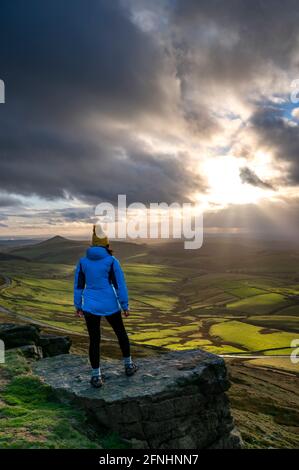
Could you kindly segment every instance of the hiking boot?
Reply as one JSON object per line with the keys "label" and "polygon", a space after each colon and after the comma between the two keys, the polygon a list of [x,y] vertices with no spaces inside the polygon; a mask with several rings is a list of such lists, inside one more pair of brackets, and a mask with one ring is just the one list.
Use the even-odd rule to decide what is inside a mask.
{"label": "hiking boot", "polygon": [[95,376],[91,378],[90,382],[92,386],[92,387],[97,388],[98,388],[102,387],[103,384],[103,380],[101,376]]}
{"label": "hiking boot", "polygon": [[131,376],[137,371],[138,367],[135,363],[132,362],[131,364],[125,366],[125,373],[127,376]]}

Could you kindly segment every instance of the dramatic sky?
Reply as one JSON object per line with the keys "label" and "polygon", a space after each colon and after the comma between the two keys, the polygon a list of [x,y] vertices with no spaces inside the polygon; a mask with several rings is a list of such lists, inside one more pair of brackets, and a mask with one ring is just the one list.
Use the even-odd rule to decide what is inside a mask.
{"label": "dramatic sky", "polygon": [[95,205],[102,201],[115,202],[118,194],[126,194],[129,202],[198,202],[204,209],[205,227],[210,231],[227,231],[296,237],[299,224],[299,103],[292,102],[291,93],[295,91],[293,80],[299,79],[299,4],[297,0],[46,0],[0,0],[0,78],[5,82],[6,102],[0,106],[0,237],[57,234],[79,236],[87,234]]}

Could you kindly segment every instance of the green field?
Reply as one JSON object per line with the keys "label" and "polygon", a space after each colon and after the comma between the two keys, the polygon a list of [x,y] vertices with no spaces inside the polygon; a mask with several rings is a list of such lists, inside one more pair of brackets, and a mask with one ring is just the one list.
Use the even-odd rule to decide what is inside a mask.
{"label": "green field", "polygon": [[294,334],[280,331],[274,331],[266,330],[262,327],[258,327],[238,321],[226,321],[213,325],[210,331],[211,335],[220,338],[221,342],[228,343],[232,343],[238,345],[248,351],[260,351],[271,352],[272,349],[279,350],[286,349],[286,353],[290,354],[290,346],[291,342],[294,338]]}
{"label": "green field", "polygon": [[[134,357],[145,357],[168,350],[201,349],[218,354],[224,354],[229,367],[232,386],[229,393],[234,416],[247,448],[298,447],[297,427],[298,417],[298,365],[290,361],[290,342],[299,336],[299,253],[292,250],[262,250],[253,243],[248,245],[213,239],[195,252],[182,250],[175,244],[147,247],[140,245],[117,243],[115,255],[121,260],[129,288],[131,315],[124,320],[131,342]],[[64,239],[56,238],[32,248],[28,246],[13,250],[13,256],[27,256],[29,260],[12,258],[0,260],[0,322],[32,322],[41,325],[44,332],[69,334],[73,340],[72,353],[87,354],[88,338],[84,320],[74,316],[73,299],[73,280],[75,263],[82,255],[88,243],[69,242]],[[106,448],[122,446],[115,436],[92,437],[82,434],[80,430],[83,417],[79,413],[75,415],[71,407],[59,404],[49,395],[49,391],[39,384],[19,359],[10,359],[8,377],[0,378],[0,416],[2,427],[0,434],[0,447]],[[103,356],[120,357],[120,351],[115,337],[105,319],[102,323],[103,339],[101,349]],[[7,287],[7,277],[12,282]]]}
{"label": "green field", "polygon": [[[229,259],[230,270],[223,264],[222,271],[201,268],[215,261],[211,254],[202,258],[199,252],[194,256],[185,252],[171,251],[171,247],[148,249],[138,246],[135,253],[133,244],[122,244],[126,246],[120,254],[129,289],[131,314],[125,321],[131,341],[136,344],[180,350],[194,348],[200,348],[220,354],[228,354],[261,351],[265,354],[288,354],[291,340],[299,330],[299,289],[293,264],[289,266],[289,272],[272,272],[272,263],[265,259],[266,271],[262,275],[260,268],[256,273],[252,273],[251,264],[243,266],[244,246],[236,269],[231,269],[231,262],[237,263],[235,250]],[[27,261],[14,259],[1,262],[1,274],[11,279],[11,285],[0,291],[0,305],[23,319],[72,333],[86,335],[85,323],[74,315],[73,294],[74,256],[81,256],[82,243],[71,242],[70,247],[64,239],[53,239],[48,243],[43,242],[30,251],[30,247],[13,251],[15,255],[30,253]],[[114,336],[104,320],[102,324],[104,337]],[[54,262],[60,254],[67,264]],[[279,252],[271,254],[280,261],[282,256]],[[186,261],[182,263],[183,255]]]}
{"label": "green field", "polygon": [[234,311],[249,313],[259,313],[264,314],[271,313],[275,308],[275,310],[289,306],[289,303],[286,297],[281,294],[273,293],[266,293],[268,294],[246,296],[240,300],[228,304],[227,308]]}

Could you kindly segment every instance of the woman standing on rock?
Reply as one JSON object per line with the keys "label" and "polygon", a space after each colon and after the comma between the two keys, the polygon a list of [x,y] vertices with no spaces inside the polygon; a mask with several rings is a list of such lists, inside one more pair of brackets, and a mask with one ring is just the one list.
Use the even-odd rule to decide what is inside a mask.
{"label": "woman standing on rock", "polygon": [[77,265],[75,274],[74,291],[74,302],[76,310],[76,314],[80,317],[84,316],[88,330],[90,342],[89,347],[89,357],[92,369],[91,374],[91,385],[97,388],[103,385],[100,367],[100,346],[101,334],[100,329],[101,321],[101,317],[105,316],[107,320],[112,327],[118,339],[123,356],[126,375],[131,376],[137,371],[137,365],[131,360],[129,339],[122,320],[121,309],[127,318],[129,314],[128,297],[128,293],[124,275],[119,262],[113,255],[109,247],[109,243],[108,239],[102,231],[100,238],[96,234],[96,226],[93,227],[92,246],[86,251],[86,257],[81,258]]}

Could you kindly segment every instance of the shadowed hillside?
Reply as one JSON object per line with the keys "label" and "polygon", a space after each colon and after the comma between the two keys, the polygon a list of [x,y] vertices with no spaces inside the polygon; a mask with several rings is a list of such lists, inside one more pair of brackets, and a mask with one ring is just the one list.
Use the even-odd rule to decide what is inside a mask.
{"label": "shadowed hillside", "polygon": [[[23,257],[32,261],[46,263],[75,264],[80,257],[84,256],[86,250],[90,245],[90,241],[83,241],[71,240],[60,236],[56,236],[49,239],[32,245],[11,249],[8,253],[19,257]],[[114,241],[111,247],[115,250],[117,258],[123,260],[129,257],[144,252],[144,246],[133,243]]]}
{"label": "shadowed hillside", "polygon": [[14,255],[15,254],[4,253],[0,252],[0,262],[3,261],[14,261],[18,260],[23,261],[28,261],[28,259],[22,256]]}
{"label": "shadowed hillside", "polygon": [[[286,272],[298,272],[299,261],[299,247],[290,247],[288,243],[275,241],[269,242],[262,240],[249,240],[242,238],[229,239],[221,236],[217,237],[206,237],[200,250],[185,250],[183,241],[171,241],[150,245],[119,241],[112,241],[110,245],[116,257],[122,261],[129,260],[135,263],[166,265],[199,270],[203,272],[228,271],[241,273]],[[74,265],[90,245],[90,241],[82,240],[72,240],[60,236],[56,236],[47,240],[30,245],[15,247],[5,251],[5,255],[0,252],[0,257],[9,255],[37,262],[67,264]]]}
{"label": "shadowed hillside", "polygon": [[155,245],[149,247],[148,253],[142,258],[142,262],[170,264],[170,265],[195,268],[207,271],[227,271],[250,272],[277,271],[281,272],[298,271],[299,259],[299,250],[298,246],[291,246],[285,242],[258,240],[253,240],[242,238],[234,238],[229,239],[224,237],[219,236],[217,237],[208,237],[204,238],[203,246],[197,250],[185,250],[184,245],[182,241],[172,241]]}

